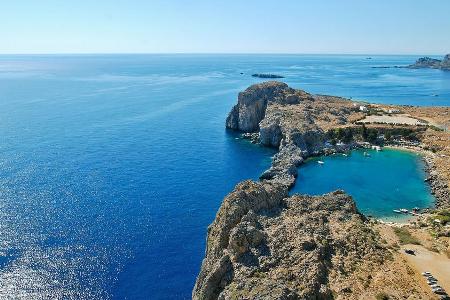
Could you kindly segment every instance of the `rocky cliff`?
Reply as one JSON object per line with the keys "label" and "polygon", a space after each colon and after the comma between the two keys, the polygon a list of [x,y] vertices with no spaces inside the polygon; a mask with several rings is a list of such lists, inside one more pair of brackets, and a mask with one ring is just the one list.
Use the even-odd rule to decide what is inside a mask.
{"label": "rocky cliff", "polygon": [[294,185],[298,165],[307,157],[323,150],[325,146],[325,131],[334,126],[345,124],[353,118],[359,118],[359,113],[351,101],[336,97],[312,95],[304,91],[290,88],[285,83],[270,81],[250,87],[238,95],[238,102],[232,109],[226,121],[226,127],[244,132],[258,132],[260,144],[278,148],[279,152],[274,158],[271,168],[262,175],[261,179],[282,184],[288,187]]}
{"label": "rocky cliff", "polygon": [[259,182],[247,181],[239,184],[224,200],[213,223],[208,227],[206,254],[192,294],[195,300],[232,299],[375,299],[388,299],[384,291],[389,291],[394,299],[430,299],[430,292],[421,288],[411,269],[397,251],[394,244],[387,244],[371,222],[358,212],[351,197],[340,191],[314,197],[299,195],[288,196],[288,190],[295,183],[298,165],[309,156],[333,150],[347,150],[327,143],[326,130],[345,127],[363,117],[358,105],[348,100],[337,97],[309,94],[300,90],[295,90],[280,82],[265,82],[250,87],[240,94],[226,121],[227,128],[241,131],[252,138],[257,138],[264,145],[278,148],[278,152],[273,158],[271,167],[261,175]]}
{"label": "rocky cliff", "polygon": [[357,265],[370,267],[383,262],[387,254],[386,250],[378,245],[378,235],[373,232],[363,216],[359,214],[351,197],[339,191],[318,197],[302,196],[298,195],[287,197],[284,189],[275,185],[247,181],[238,185],[232,193],[225,198],[213,224],[208,228],[207,247],[205,258],[193,292],[193,299],[332,299],[334,287],[342,289],[342,281],[353,274]]}
{"label": "rocky cliff", "polygon": [[254,132],[259,130],[259,123],[264,119],[267,106],[271,103],[290,104],[299,103],[304,97],[308,97],[309,94],[289,88],[285,83],[271,81],[251,86],[238,95],[238,102],[232,109],[227,118],[226,123],[227,128],[238,130],[245,132]]}
{"label": "rocky cliff", "polygon": [[414,68],[412,69],[423,68],[431,68],[444,70],[449,71],[450,69],[450,54],[447,54],[444,58],[443,60],[435,59],[428,57],[419,58],[414,64],[408,66],[408,68]]}

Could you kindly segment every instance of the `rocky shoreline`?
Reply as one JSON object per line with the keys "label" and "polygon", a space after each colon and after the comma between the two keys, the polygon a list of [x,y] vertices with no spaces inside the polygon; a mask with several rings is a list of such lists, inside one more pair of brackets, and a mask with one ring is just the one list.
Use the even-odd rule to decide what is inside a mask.
{"label": "rocky shoreline", "polygon": [[430,186],[431,193],[435,196],[435,207],[438,209],[445,209],[450,207],[450,190],[448,189],[448,185],[439,173],[435,165],[434,158],[434,154],[430,151],[424,150],[422,145],[418,147],[406,147],[404,146],[400,147],[393,145],[387,145],[387,147],[395,149],[408,151],[412,151],[421,155],[424,163],[424,170],[426,174],[425,182]]}
{"label": "rocky shoreline", "polygon": [[408,68],[414,69],[423,68],[427,68],[438,69],[446,71],[450,71],[450,54],[447,54],[444,58],[443,60],[436,59],[428,57],[424,57],[420,58],[413,64],[408,66]]}
{"label": "rocky shoreline", "polygon": [[[365,116],[359,103],[338,97],[311,94],[290,88],[284,83],[270,81],[252,86],[239,94],[237,104],[233,107],[226,120],[226,128],[243,132],[243,137],[265,146],[278,148],[278,152],[273,158],[271,167],[262,174],[259,182],[247,181],[237,185],[234,191],[225,198],[213,223],[208,228],[206,255],[193,292],[193,299],[334,299],[336,294],[347,296],[352,299],[368,296],[373,297],[378,289],[375,285],[372,290],[354,278],[371,277],[381,271],[376,268],[381,264],[387,264],[392,251],[386,249],[367,219],[359,213],[351,197],[340,191],[321,196],[288,196],[288,190],[294,185],[298,172],[298,167],[307,157],[348,151],[361,147],[370,147],[370,143],[356,140],[375,130],[356,123]],[[448,186],[435,168],[433,156],[427,155],[426,160],[429,171],[428,180],[437,199],[437,207],[449,207]],[[415,285],[406,278],[399,293],[407,297]],[[396,126],[384,126],[385,133],[400,131]],[[335,142],[335,135],[347,143]],[[378,286],[395,284],[390,280]],[[401,129],[409,135],[411,129]],[[416,297],[423,292],[417,291]]]}

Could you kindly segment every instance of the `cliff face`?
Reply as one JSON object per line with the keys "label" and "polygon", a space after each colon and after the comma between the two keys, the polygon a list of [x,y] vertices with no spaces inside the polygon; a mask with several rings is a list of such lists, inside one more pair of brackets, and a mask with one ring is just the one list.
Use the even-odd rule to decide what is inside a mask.
{"label": "cliff face", "polygon": [[288,87],[285,83],[270,81],[255,85],[254,85],[239,94],[237,103],[230,112],[226,121],[226,127],[232,129],[239,130],[245,132],[254,132],[259,130],[259,123],[264,119],[267,106],[271,103],[278,103],[282,104],[287,103],[293,104],[301,101],[302,94],[295,90]]}
{"label": "cliff face", "polygon": [[238,185],[232,193],[225,198],[214,222],[208,229],[207,248],[206,255],[193,292],[193,299],[330,299],[332,295],[331,286],[341,276],[348,276],[359,261],[364,260],[372,262],[382,262],[386,253],[384,249],[377,246],[377,236],[364,222],[364,218],[358,213],[352,198],[340,191],[317,197],[299,196],[287,197],[284,189],[275,185],[247,181]]}
{"label": "cliff face", "polygon": [[345,124],[351,116],[358,114],[351,102],[340,98],[323,96],[314,96],[301,90],[295,90],[280,82],[269,81],[250,87],[238,95],[238,102],[232,109],[227,118],[226,127],[244,132],[259,132],[259,140],[262,145],[279,148],[279,152],[274,158],[271,168],[262,175],[261,179],[283,185],[288,188],[294,184],[297,173],[297,168],[304,158],[321,151],[324,147],[325,137],[325,130],[334,125]]}

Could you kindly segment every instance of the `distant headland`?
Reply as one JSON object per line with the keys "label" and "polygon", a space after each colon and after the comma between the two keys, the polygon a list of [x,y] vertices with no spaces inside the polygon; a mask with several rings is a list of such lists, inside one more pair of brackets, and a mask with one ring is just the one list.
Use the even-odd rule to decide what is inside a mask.
{"label": "distant headland", "polygon": [[284,76],[273,74],[255,73],[257,74],[252,74],[252,77],[262,78],[269,79],[284,78]]}
{"label": "distant headland", "polygon": [[408,68],[416,69],[421,68],[429,68],[438,69],[446,71],[450,71],[450,54],[447,54],[444,58],[443,60],[436,59],[428,57],[424,57],[420,58],[413,64],[408,66]]}

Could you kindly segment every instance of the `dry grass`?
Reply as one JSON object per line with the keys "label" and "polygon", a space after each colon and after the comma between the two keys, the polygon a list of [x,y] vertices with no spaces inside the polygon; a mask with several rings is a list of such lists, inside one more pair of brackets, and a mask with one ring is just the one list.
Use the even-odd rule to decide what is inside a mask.
{"label": "dry grass", "polygon": [[407,244],[414,244],[419,245],[421,244],[419,240],[413,236],[411,234],[406,228],[399,227],[393,229],[399,240],[402,245]]}

